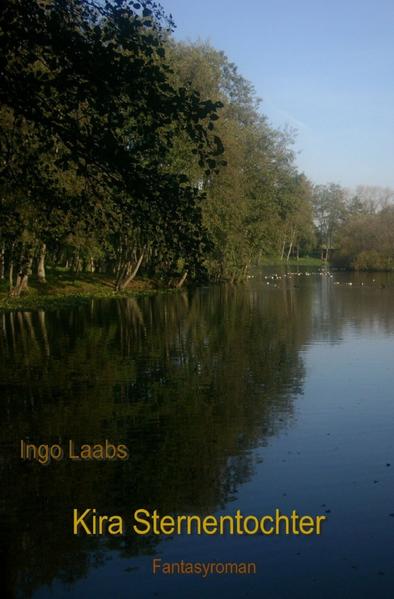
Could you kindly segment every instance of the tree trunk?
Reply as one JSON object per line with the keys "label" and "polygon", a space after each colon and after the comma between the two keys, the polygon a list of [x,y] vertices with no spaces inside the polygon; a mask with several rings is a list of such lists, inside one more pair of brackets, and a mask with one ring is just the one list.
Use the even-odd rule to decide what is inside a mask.
{"label": "tree trunk", "polygon": [[291,235],[289,247],[287,255],[287,262],[289,261],[293,245],[294,237],[295,237],[295,233],[293,232]]}
{"label": "tree trunk", "polygon": [[185,271],[182,276],[181,278],[176,285],[176,288],[181,288],[185,281],[188,273],[189,272]]}
{"label": "tree trunk", "polygon": [[4,280],[5,276],[5,242],[3,242],[0,252],[0,279],[3,280]]}
{"label": "tree trunk", "polygon": [[283,260],[285,251],[286,240],[286,236],[283,241],[281,253],[281,260]]}
{"label": "tree trunk", "polygon": [[15,285],[12,290],[10,294],[14,297],[20,297],[22,291],[28,289],[28,274],[24,272],[19,272],[17,276]]}
{"label": "tree trunk", "polygon": [[115,286],[116,290],[119,290],[122,280],[128,275],[131,268],[131,263],[129,262],[125,262],[127,263],[121,263],[118,265]]}
{"label": "tree trunk", "polygon": [[14,263],[12,258],[11,257],[9,264],[9,293],[12,294],[13,288],[13,279]]}
{"label": "tree trunk", "polygon": [[[125,278],[123,277],[119,280],[116,286],[116,291],[124,290],[136,276],[142,263],[144,256],[144,251],[143,251],[140,256],[134,269],[130,274],[126,274]],[[128,267],[127,270],[129,270]]]}
{"label": "tree trunk", "polygon": [[95,266],[94,259],[91,255],[89,259],[88,270],[89,272],[94,273],[95,271]]}
{"label": "tree trunk", "polygon": [[79,254],[80,253],[76,251],[74,255],[72,260],[71,271],[75,273],[77,273],[81,271],[81,265],[82,267],[81,260]]}
{"label": "tree trunk", "polygon": [[20,265],[16,280],[15,286],[12,288],[12,280],[10,276],[10,295],[14,297],[19,297],[22,291],[28,291],[28,278],[31,273],[31,269],[33,260],[33,253],[31,249],[26,253],[22,251],[22,254],[20,260]]}
{"label": "tree trunk", "polygon": [[45,243],[41,243],[40,245],[38,261],[37,269],[37,273],[38,281],[41,283],[46,283],[45,261],[46,253],[46,245]]}

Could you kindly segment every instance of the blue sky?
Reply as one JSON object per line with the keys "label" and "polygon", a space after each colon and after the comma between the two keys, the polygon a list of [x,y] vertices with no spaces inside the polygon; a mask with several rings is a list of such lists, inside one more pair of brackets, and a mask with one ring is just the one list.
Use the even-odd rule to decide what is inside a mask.
{"label": "blue sky", "polygon": [[214,47],[225,51],[229,58],[238,65],[240,73],[254,84],[258,96],[263,99],[262,110],[275,126],[290,125],[298,130],[296,146],[298,166],[316,183],[337,182],[345,186],[368,185],[394,186],[394,0],[238,0],[160,0],[167,13],[172,13],[177,26],[175,37],[185,40],[209,40]]}

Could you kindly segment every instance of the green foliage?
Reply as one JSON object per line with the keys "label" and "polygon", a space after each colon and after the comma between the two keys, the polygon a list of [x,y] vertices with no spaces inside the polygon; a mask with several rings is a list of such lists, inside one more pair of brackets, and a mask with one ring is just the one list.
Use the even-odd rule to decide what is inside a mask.
{"label": "green foliage", "polygon": [[394,208],[389,206],[375,213],[350,213],[348,218],[341,231],[339,249],[335,260],[344,265],[359,270],[389,271],[394,269]]}
{"label": "green foliage", "polygon": [[338,243],[338,233],[340,228],[345,221],[347,214],[345,191],[338,184],[331,183],[327,185],[319,185],[314,187],[313,194],[313,206],[319,245],[321,249],[321,257],[327,261]]}
{"label": "green foliage", "polygon": [[7,266],[10,293],[17,296],[27,288],[28,278],[35,266],[43,272],[44,260],[76,270],[112,272],[117,290],[126,288],[142,266],[145,273],[171,283],[208,277],[237,280],[263,255],[286,247],[287,256],[313,245],[309,182],[296,171],[289,132],[274,130],[262,114],[252,85],[244,79],[225,55],[206,44],[176,44],[171,38],[173,23],[160,6],[148,0],[137,2],[122,0],[104,3],[73,0],[65,3],[54,0],[5,0],[0,19],[2,50],[0,61],[0,150],[4,159],[0,167],[1,208],[0,219],[1,267],[3,277]]}
{"label": "green foliage", "polygon": [[[297,247],[305,237],[312,240],[313,232],[309,185],[304,176],[298,174],[294,166],[291,133],[273,129],[259,111],[260,103],[250,83],[240,76],[235,65],[229,62],[226,56],[205,43],[189,44],[171,42],[169,50],[177,83],[198,89],[202,97],[209,97],[221,103],[216,124],[217,132],[224,145],[223,158],[226,166],[208,175],[201,173],[189,147],[179,138],[177,155],[174,164],[184,172],[206,191],[206,199],[203,204],[203,221],[209,233],[212,245],[205,261],[210,276],[214,278],[235,280],[243,277],[252,264],[256,264],[262,255],[277,252],[287,229],[291,229],[293,240],[291,245]],[[297,222],[297,236],[290,225],[290,218]]]}

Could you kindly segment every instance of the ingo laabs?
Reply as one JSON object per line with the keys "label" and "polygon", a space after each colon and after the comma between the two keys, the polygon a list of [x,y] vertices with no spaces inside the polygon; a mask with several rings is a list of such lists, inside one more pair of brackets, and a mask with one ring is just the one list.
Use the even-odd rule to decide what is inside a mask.
{"label": "ingo laabs", "polygon": [[60,461],[64,459],[68,459],[72,461],[104,461],[127,460],[129,456],[129,451],[126,445],[122,444],[115,444],[107,440],[103,442],[93,444],[89,443],[79,444],[72,440],[69,440],[65,448],[59,444],[33,444],[21,439],[20,446],[20,457],[24,460],[36,461],[43,465],[47,465],[52,461]]}

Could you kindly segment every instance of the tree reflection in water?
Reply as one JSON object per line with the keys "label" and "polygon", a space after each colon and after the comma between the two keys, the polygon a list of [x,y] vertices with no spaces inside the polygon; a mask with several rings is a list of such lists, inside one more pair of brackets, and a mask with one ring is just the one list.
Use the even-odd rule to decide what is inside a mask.
{"label": "tree reflection in water", "polygon": [[[128,535],[117,539],[72,537],[71,530],[72,507],[95,507],[99,512],[129,515],[135,507],[157,508],[161,513],[213,513],[236,495],[238,486],[253,475],[253,447],[265,444],[270,437],[291,423],[294,396],[302,390],[304,372],[300,351],[312,332],[312,288],[305,288],[300,296],[289,283],[269,295],[258,284],[242,287],[223,286],[152,297],[99,301],[70,310],[7,313],[1,316],[1,347],[2,415],[1,441],[6,457],[1,464],[1,481],[6,493],[1,506],[2,567],[6,570],[10,595],[28,596],[37,588],[58,578],[70,584],[104,561],[109,548],[129,556],[153,551],[157,539]],[[36,443],[95,442],[107,439],[128,444],[131,459],[122,463],[72,463],[66,460],[46,467],[17,460],[20,438]]]}

